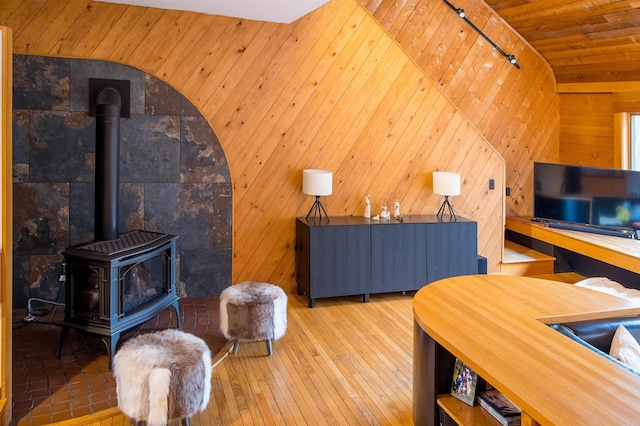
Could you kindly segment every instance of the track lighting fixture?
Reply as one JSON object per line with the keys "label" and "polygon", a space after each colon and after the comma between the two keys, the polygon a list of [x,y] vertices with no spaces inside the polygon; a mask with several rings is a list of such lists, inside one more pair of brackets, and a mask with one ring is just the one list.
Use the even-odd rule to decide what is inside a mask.
{"label": "track lighting fixture", "polygon": [[467,18],[464,9],[460,8],[457,8],[453,5],[447,0],[443,0],[456,14],[466,22],[480,35],[486,40],[503,56],[512,64],[518,69],[520,69],[520,66],[517,62],[516,57],[512,54],[507,54],[501,49]]}

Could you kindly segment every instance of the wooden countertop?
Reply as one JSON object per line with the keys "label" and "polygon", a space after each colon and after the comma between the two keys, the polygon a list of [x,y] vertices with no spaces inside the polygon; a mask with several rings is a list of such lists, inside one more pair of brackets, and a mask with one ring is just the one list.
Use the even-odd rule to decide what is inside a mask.
{"label": "wooden countertop", "polygon": [[451,353],[465,362],[481,376],[520,406],[523,412],[523,425],[532,419],[541,424],[568,425],[633,424],[640,418],[640,377],[609,361],[587,348],[548,327],[545,323],[605,317],[640,315],[640,308],[622,299],[589,289],[558,282],[532,278],[498,275],[479,275],[449,278],[429,284],[416,293],[414,300],[414,318],[421,328]]}
{"label": "wooden countertop", "polygon": [[506,228],[510,230],[548,243],[604,262],[640,274],[640,240],[569,230],[548,227],[540,223],[531,221],[531,217],[506,217]]}

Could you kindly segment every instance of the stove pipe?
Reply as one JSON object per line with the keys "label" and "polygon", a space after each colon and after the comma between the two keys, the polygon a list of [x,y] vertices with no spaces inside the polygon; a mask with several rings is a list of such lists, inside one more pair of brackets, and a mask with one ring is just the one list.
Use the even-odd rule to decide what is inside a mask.
{"label": "stove pipe", "polygon": [[95,213],[95,241],[115,240],[119,237],[118,222],[119,199],[118,195],[119,175],[119,157],[120,123],[121,108],[123,103],[123,98],[119,90],[112,86],[104,86],[98,90],[95,100],[96,104],[96,138]]}

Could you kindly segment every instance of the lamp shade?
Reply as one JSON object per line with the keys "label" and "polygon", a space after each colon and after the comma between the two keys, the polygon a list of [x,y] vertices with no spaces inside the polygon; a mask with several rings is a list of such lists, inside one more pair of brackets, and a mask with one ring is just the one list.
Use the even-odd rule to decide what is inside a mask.
{"label": "lamp shade", "polygon": [[303,186],[302,190],[305,194],[317,196],[324,196],[332,194],[332,172],[327,170],[311,169],[305,169],[303,172]]}
{"label": "lamp shade", "polygon": [[452,172],[433,172],[433,193],[440,195],[451,196],[460,195],[461,188],[460,185],[460,174]]}

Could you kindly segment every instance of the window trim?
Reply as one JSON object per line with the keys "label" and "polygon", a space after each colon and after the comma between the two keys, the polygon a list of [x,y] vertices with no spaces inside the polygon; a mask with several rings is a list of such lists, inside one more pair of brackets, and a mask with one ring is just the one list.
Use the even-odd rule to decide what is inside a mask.
{"label": "window trim", "polygon": [[621,169],[626,170],[631,170],[631,131],[630,129],[631,113],[627,112],[622,112],[620,113],[614,113],[614,144],[615,148],[614,153],[614,164]]}

